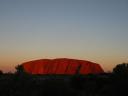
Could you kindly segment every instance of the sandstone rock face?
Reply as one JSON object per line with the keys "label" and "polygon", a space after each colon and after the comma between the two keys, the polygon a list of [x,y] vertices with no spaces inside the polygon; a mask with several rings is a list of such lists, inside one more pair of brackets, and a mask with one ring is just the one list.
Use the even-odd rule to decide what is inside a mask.
{"label": "sandstone rock face", "polygon": [[101,69],[100,65],[89,61],[82,60],[70,59],[64,58],[61,58],[57,59],[45,59],[37,60],[26,62],[22,64],[23,66],[23,67],[27,73],[34,74],[78,74],[76,73],[83,74],[97,74],[102,73],[104,72],[102,68]]}

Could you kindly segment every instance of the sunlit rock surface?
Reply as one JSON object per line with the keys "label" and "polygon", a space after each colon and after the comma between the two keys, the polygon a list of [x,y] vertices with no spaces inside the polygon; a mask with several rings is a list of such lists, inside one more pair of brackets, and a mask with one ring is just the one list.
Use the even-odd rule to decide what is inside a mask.
{"label": "sunlit rock surface", "polygon": [[84,60],[70,59],[64,58],[61,58],[57,59],[43,59],[37,60],[26,62],[22,64],[23,66],[23,67],[27,73],[34,74],[68,74],[66,75],[71,74],[95,74],[102,73],[104,72],[100,65],[89,61]]}

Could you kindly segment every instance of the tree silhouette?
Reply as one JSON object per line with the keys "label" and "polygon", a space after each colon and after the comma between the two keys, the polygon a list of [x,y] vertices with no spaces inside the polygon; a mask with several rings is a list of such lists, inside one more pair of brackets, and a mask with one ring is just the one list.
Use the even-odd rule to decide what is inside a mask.
{"label": "tree silhouette", "polygon": [[123,64],[119,64],[113,69],[113,73],[119,76],[124,77],[128,77],[128,63],[121,63]]}
{"label": "tree silhouette", "polygon": [[16,74],[26,74],[26,73],[22,65],[19,65],[15,67],[16,71]]}
{"label": "tree silhouette", "polygon": [[3,71],[1,69],[0,71],[0,75],[3,75]]}

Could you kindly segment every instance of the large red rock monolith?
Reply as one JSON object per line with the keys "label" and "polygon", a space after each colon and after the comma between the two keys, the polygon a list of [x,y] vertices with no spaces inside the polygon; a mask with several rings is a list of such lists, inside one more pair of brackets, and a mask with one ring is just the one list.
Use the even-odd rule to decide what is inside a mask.
{"label": "large red rock monolith", "polygon": [[99,64],[84,60],[70,59],[64,58],[60,58],[58,59],[45,59],[37,60],[26,62],[22,64],[23,66],[23,67],[27,73],[34,74],[97,74],[102,73],[104,72],[100,65]]}

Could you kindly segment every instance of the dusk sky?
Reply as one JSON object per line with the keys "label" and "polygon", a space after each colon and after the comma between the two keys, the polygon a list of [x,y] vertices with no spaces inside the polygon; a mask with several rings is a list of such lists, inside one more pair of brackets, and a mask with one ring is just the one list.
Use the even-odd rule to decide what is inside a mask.
{"label": "dusk sky", "polygon": [[98,63],[102,66],[105,71],[111,71],[113,67],[117,64],[125,62],[128,63],[128,0],[0,0],[0,70],[3,70],[5,72],[14,71],[16,65],[27,61],[39,59],[50,58],[65,58],[82,59]]}

